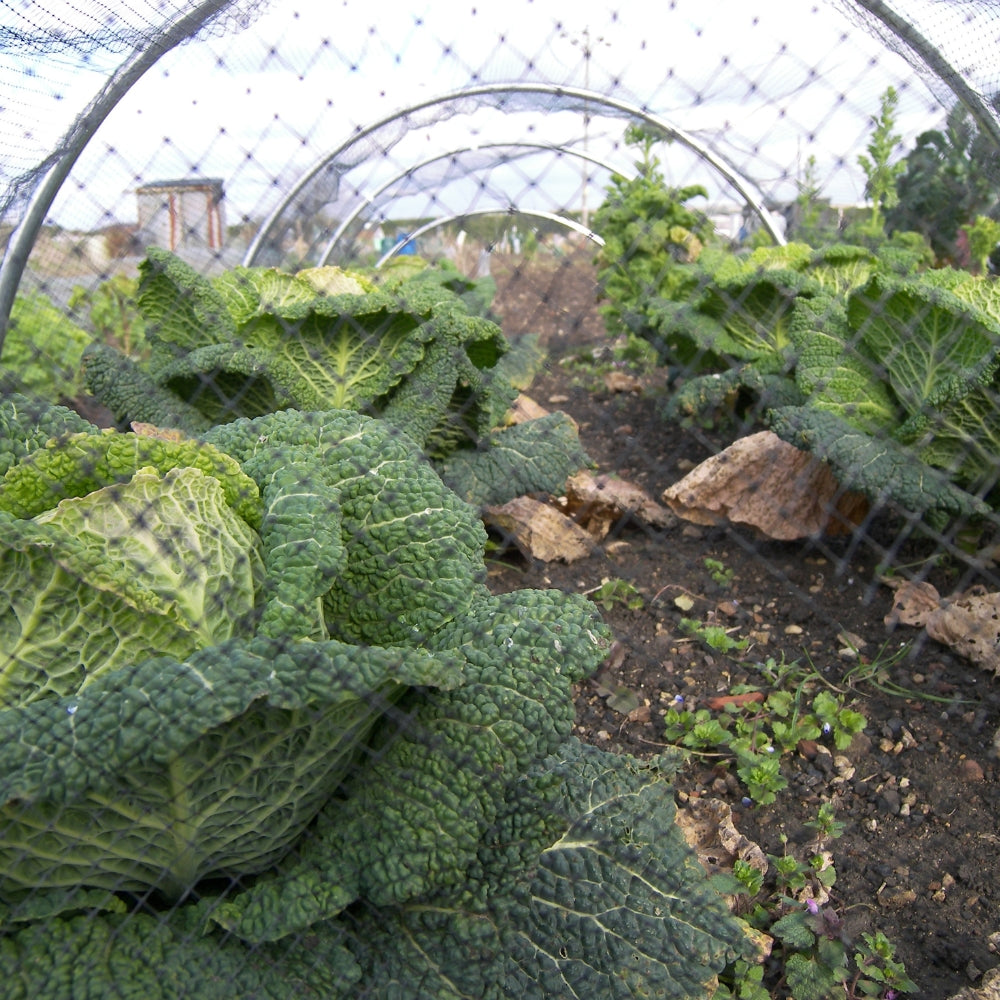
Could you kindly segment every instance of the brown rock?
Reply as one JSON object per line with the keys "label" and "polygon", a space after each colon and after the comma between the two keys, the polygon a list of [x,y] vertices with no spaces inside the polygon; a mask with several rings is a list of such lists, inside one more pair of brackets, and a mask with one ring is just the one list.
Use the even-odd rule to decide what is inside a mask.
{"label": "brown rock", "polygon": [[976,761],[972,759],[966,759],[961,762],[960,769],[960,773],[963,780],[970,782],[981,782],[985,780],[985,774],[981,765]]}

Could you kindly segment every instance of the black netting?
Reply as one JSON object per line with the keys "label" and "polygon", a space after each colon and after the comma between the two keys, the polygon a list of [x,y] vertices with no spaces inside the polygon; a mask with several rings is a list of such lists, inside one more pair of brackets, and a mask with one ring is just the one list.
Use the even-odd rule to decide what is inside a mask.
{"label": "black netting", "polygon": [[286,2],[28,3],[0,3],[0,965],[0,998],[284,998],[438,1000],[952,996],[971,982],[988,991],[996,954],[1000,607],[1000,217],[994,4],[953,2],[774,4],[477,5]]}

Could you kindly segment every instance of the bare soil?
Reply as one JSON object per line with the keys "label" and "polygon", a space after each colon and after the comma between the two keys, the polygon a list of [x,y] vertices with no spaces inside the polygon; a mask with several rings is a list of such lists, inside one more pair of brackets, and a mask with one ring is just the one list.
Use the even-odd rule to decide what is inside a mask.
{"label": "bare soil", "polygon": [[[678,804],[712,797],[730,805],[738,830],[774,856],[805,842],[820,802],[832,802],[846,830],[831,846],[838,878],[831,894],[851,936],[881,930],[892,941],[922,999],[942,1000],[979,984],[983,973],[1000,965],[1000,866],[998,862],[1000,682],[912,628],[890,629],[885,623],[893,592],[881,581],[887,569],[921,573],[945,594],[979,581],[996,591],[997,583],[949,557],[928,562],[934,552],[889,517],[872,523],[865,534],[832,541],[772,542],[734,526],[697,527],[682,521],[660,530],[624,518],[593,556],[573,563],[531,563],[513,551],[497,560],[490,579],[495,590],[544,585],[586,594],[610,577],[630,581],[642,597],[642,607],[611,606],[605,613],[621,652],[577,692],[577,722],[582,739],[645,758],[663,750],[663,713],[679,694],[690,708],[743,684],[763,686],[759,663],[769,658],[806,663],[869,720],[835,767],[838,752],[806,745],[784,757],[783,773],[790,784],[771,805],[755,805],[726,765],[692,756],[675,780]],[[509,337],[539,333],[549,361],[529,392],[539,403],[568,412],[579,424],[581,440],[599,470],[635,482],[656,499],[688,469],[729,443],[733,433],[685,429],[662,418],[666,372],[646,372],[631,391],[610,392],[598,373],[566,363],[583,349],[608,347],[588,249],[526,263],[494,255],[491,271],[498,284],[497,308]],[[723,655],[686,636],[678,626],[681,615],[724,626],[754,640],[745,652]],[[641,710],[624,715],[607,694],[615,686],[633,693]],[[732,575],[728,585],[714,580],[705,559],[721,563]],[[684,613],[673,602],[682,593],[694,601]],[[855,636],[858,655],[852,655],[843,634]]]}

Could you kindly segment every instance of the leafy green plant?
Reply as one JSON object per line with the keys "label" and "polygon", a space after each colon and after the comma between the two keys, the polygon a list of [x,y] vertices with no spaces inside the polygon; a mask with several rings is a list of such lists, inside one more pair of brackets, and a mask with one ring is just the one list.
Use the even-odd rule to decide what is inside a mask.
{"label": "leafy green plant", "polygon": [[895,958],[895,948],[882,932],[878,930],[875,934],[863,933],[854,956],[857,972],[851,982],[851,989],[855,994],[865,997],[887,997],[915,991],[919,988],[906,974],[905,966]]}
{"label": "leafy green plant", "polygon": [[670,760],[645,763],[573,741],[572,684],[597,669],[611,638],[590,601],[555,591],[522,590],[494,597],[483,585],[485,533],[476,510],[448,490],[406,436],[388,423],[349,411],[287,411],[231,421],[196,436],[100,432],[71,413],[11,397],[0,406],[7,450],[0,492],[0,582],[12,610],[1,618],[0,801],[0,963],[18,973],[5,983],[5,996],[112,995],[126,981],[152,1000],[233,996],[343,1000],[365,994],[415,1000],[430,995],[630,998],[638,992],[696,998],[725,964],[749,956],[745,934],[705,878],[675,823]]}
{"label": "leafy green plant", "polygon": [[865,194],[872,205],[871,216],[866,227],[866,233],[875,238],[882,236],[884,225],[884,214],[898,205],[899,197],[896,187],[897,178],[905,171],[905,164],[898,160],[892,163],[892,158],[900,143],[900,137],[895,132],[899,96],[894,87],[889,86],[881,97],[879,115],[870,117],[872,132],[867,148],[867,154],[858,155],[858,163],[866,176]]}
{"label": "leafy green plant", "polygon": [[[778,435],[829,462],[842,487],[862,491],[878,503],[892,501],[909,510],[924,513],[938,525],[951,517],[987,514],[990,508],[978,498],[994,488],[995,455],[1000,454],[1000,416],[995,403],[1000,367],[1000,295],[991,282],[953,270],[908,279],[876,274],[848,295],[845,303],[804,304],[797,314],[796,337],[801,349],[796,378],[808,394],[806,405],[776,408],[768,422]],[[830,352],[840,349],[839,361]]]}
{"label": "leafy green plant", "polygon": [[976,273],[983,275],[989,273],[989,262],[990,254],[994,252],[1000,240],[1000,222],[986,216],[979,215],[971,222],[966,224],[961,227],[967,236],[971,261]]}
{"label": "leafy green plant", "polygon": [[699,622],[695,620],[682,617],[679,622],[681,629],[693,637],[698,639],[717,652],[726,653],[737,651],[741,652],[747,649],[749,645],[749,640],[745,638],[732,638],[731,630],[721,626]]}
{"label": "leafy green plant", "polygon": [[0,389],[4,394],[15,393],[31,394],[51,403],[70,402],[82,393],[83,387],[80,373],[81,357],[92,338],[87,332],[77,325],[46,296],[38,291],[15,297],[0,357]]}
{"label": "leafy green plant", "polygon": [[720,561],[713,558],[707,557],[702,561],[711,578],[720,588],[727,588],[732,585],[733,577],[733,570]]}
{"label": "leafy green plant", "polygon": [[754,253],[744,262],[702,264],[707,283],[702,293],[686,302],[661,302],[655,305],[661,336],[680,356],[692,359],[708,372],[690,377],[672,393],[665,409],[666,417],[712,425],[736,417],[761,420],[779,436],[828,463],[842,488],[865,494],[876,506],[892,504],[922,515],[932,526],[942,527],[952,519],[986,516],[995,482],[996,455],[1000,453],[1000,415],[995,399],[1000,388],[1000,294],[992,281],[957,271],[897,274],[903,262],[889,252],[840,247],[833,253],[793,245]]}
{"label": "leafy green plant", "polygon": [[628,330],[648,340],[642,305],[651,296],[673,297],[689,283],[689,275],[682,263],[698,259],[713,229],[706,215],[686,204],[696,197],[707,198],[707,190],[698,184],[676,189],[668,187],[653,149],[663,138],[639,126],[629,126],[624,140],[640,152],[632,179],[616,173],[612,176],[601,205],[594,214],[593,225],[605,241],[596,259],[598,284],[605,302],[601,308],[610,334],[615,337]]}
{"label": "leafy green plant", "polygon": [[707,252],[689,269],[691,285],[683,297],[650,299],[645,308],[653,334],[667,361],[683,370],[684,380],[672,393],[665,409],[666,418],[711,425],[763,411],[770,407],[802,404],[806,395],[794,376],[799,353],[794,324],[797,308],[802,301],[842,297],[880,268],[896,269],[884,251],[877,254],[862,247],[838,245],[815,250],[799,242],[780,247],[765,247],[741,257],[722,251]]}
{"label": "leafy green plant", "polygon": [[587,596],[607,612],[618,606],[633,610],[641,609],[644,602],[641,594],[631,582],[618,578],[604,580],[598,588],[589,592]]}
{"label": "leafy green plant", "polygon": [[977,124],[966,106],[959,101],[948,110],[943,128],[925,131],[918,135],[914,146],[901,161],[906,170],[895,178],[898,205],[886,212],[886,227],[890,232],[918,231],[929,241],[939,265],[952,264],[959,267],[960,256],[957,251],[956,241],[962,225],[990,211],[995,204],[994,145]]}
{"label": "leafy green plant", "polygon": [[787,836],[782,835],[783,853],[770,856],[767,876],[745,863],[739,868],[734,864],[733,877],[725,887],[746,897],[747,922],[774,939],[768,968],[739,959],[724,971],[714,999],[764,1000],[777,994],[796,1000],[861,1000],[872,997],[898,997],[918,988],[907,976],[904,966],[896,960],[893,944],[880,932],[862,934],[860,941],[851,941],[831,892],[838,878],[831,854],[825,847],[843,831],[843,824],[837,821],[831,803],[822,804],[816,819],[807,825],[816,832],[816,839],[799,855],[789,852]]}
{"label": "leafy green plant", "polygon": [[197,433],[240,417],[251,418],[287,408],[306,410],[349,409],[377,415],[403,429],[434,461],[449,485],[473,503],[498,503],[524,492],[560,490],[568,474],[588,463],[570,420],[558,413],[508,427],[501,426],[516,392],[502,362],[510,347],[497,324],[470,312],[458,294],[421,271],[407,280],[386,280],[377,288],[367,276],[331,267],[309,269],[293,275],[266,268],[235,268],[209,280],[169,252],[152,248],[140,268],[138,310],[146,326],[150,357],[143,365],[105,344],[94,344],[83,357],[86,387],[126,425],[135,421]]}
{"label": "leafy green plant", "polygon": [[[49,442],[10,465],[0,483],[0,587],[3,593],[0,730],[5,731],[0,890],[9,903],[30,888],[30,906],[43,888],[58,892],[72,875],[84,887],[138,891],[153,889],[176,899],[210,874],[251,873],[272,864],[311,821],[382,710],[411,684],[455,684],[457,676],[450,656],[388,648],[434,630],[471,606],[484,532],[476,516],[389,429],[355,413],[284,414],[227,430],[226,444],[242,461],[208,441],[82,431]],[[15,399],[2,403],[9,434],[30,410]],[[259,767],[268,770],[274,800],[256,801]],[[31,831],[48,828],[59,805],[66,818],[35,847]],[[126,708],[141,692],[156,709],[152,716]],[[146,845],[134,856],[127,830],[134,826]],[[118,796],[132,805],[119,813],[99,805]],[[392,551],[392,560],[372,559],[378,551]]]}
{"label": "leafy green plant", "polygon": [[819,176],[816,155],[809,155],[806,160],[801,175],[796,181],[795,213],[793,219],[792,234],[795,240],[815,246],[820,246],[835,241],[837,235],[835,214],[831,212],[829,199],[821,197],[822,186]]}
{"label": "leafy green plant", "polygon": [[471,315],[497,320],[491,308],[496,294],[496,280],[490,276],[467,278],[451,260],[443,259],[431,263],[425,259],[414,255],[397,255],[385,263],[380,269],[366,272],[368,277],[378,286],[391,290],[410,280],[423,281],[439,286],[458,297]]}
{"label": "leafy green plant", "polygon": [[868,722],[864,716],[844,703],[842,695],[814,688],[814,677],[804,673],[798,664],[778,664],[770,659],[761,669],[777,685],[769,692],[752,685],[736,687],[718,709],[687,707],[682,701],[668,708],[663,717],[665,740],[695,752],[709,752],[731,762],[753,801],[763,805],[770,804],[787,784],[781,768],[783,756],[796,749],[803,740],[829,741],[836,749],[845,749]]}
{"label": "leafy green plant", "polygon": [[118,273],[92,288],[75,287],[67,304],[71,313],[85,313],[89,327],[100,342],[116,347],[129,357],[142,357],[146,350],[144,321],[137,308],[138,279]]}

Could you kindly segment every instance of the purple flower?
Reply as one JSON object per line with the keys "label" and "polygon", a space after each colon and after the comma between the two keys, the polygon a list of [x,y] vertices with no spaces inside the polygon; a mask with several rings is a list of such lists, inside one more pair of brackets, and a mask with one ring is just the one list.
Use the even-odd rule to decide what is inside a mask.
{"label": "purple flower", "polygon": [[810,914],[815,915],[819,914],[819,906],[815,899],[810,898],[806,900],[806,906]]}

